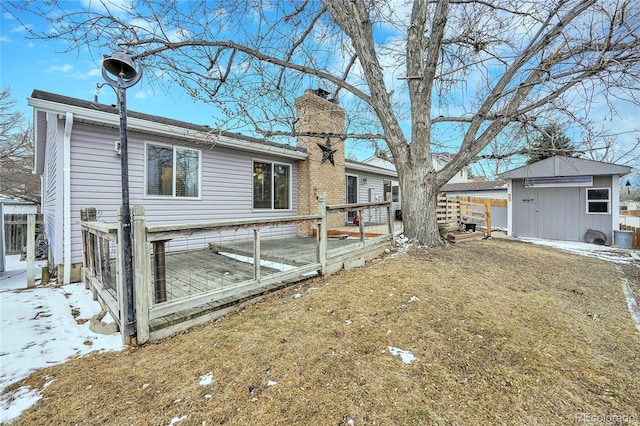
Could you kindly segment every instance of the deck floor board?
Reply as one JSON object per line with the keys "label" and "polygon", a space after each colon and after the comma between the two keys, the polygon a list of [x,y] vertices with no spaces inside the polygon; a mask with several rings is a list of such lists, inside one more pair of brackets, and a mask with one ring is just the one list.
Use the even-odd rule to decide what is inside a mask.
{"label": "deck floor board", "polygon": [[[166,253],[165,257],[167,302],[225,288],[232,285],[249,281],[254,278],[253,253],[253,241],[221,243],[206,249]],[[316,237],[310,238],[292,238],[268,240],[261,240],[261,259],[292,266],[301,266],[317,262]],[[286,283],[277,283],[258,287],[253,290],[243,291],[197,307],[165,315],[152,321],[151,329],[159,329],[220,308],[239,301],[259,295],[290,284]],[[360,243],[358,239],[338,239],[330,238],[328,242],[329,250]],[[281,271],[275,268],[261,266],[262,277]],[[242,261],[218,253],[225,252],[246,257],[248,261]]]}

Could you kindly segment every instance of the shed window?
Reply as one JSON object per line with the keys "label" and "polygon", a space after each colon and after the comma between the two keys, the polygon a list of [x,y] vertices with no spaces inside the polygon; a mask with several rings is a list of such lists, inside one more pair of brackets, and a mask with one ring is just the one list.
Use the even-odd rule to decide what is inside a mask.
{"label": "shed window", "polygon": [[291,169],[290,165],[265,162],[253,161],[253,209],[291,209]]}
{"label": "shed window", "polygon": [[594,188],[590,189],[586,189],[586,193],[587,211],[588,214],[606,214],[610,213],[610,188]]}
{"label": "shed window", "polygon": [[182,197],[189,198],[198,198],[200,194],[200,151],[181,147],[161,146],[148,144],[146,151],[147,181],[147,195],[152,196]]}

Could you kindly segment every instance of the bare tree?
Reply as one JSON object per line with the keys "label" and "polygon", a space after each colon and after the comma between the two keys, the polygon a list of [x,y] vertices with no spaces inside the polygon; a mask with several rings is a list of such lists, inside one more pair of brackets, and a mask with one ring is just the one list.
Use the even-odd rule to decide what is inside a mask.
{"label": "bare tree", "polygon": [[11,96],[11,88],[5,88],[0,93],[0,193],[13,197],[16,197],[39,204],[40,200],[40,180],[33,172],[33,134],[31,125],[26,125],[23,113],[14,110],[16,102]]}
{"label": "bare tree", "polygon": [[[293,98],[314,84],[325,89],[347,109],[347,133],[332,136],[336,141],[357,138],[369,140],[388,148],[394,160],[403,194],[403,215],[405,234],[429,246],[441,243],[436,224],[436,199],[439,188],[484,150],[498,136],[512,127],[525,127],[564,114],[579,123],[593,98],[614,102],[610,95],[638,103],[640,67],[640,2],[629,0],[504,0],[500,1],[450,0],[383,1],[363,0],[273,0],[172,2],[149,0],[133,0],[129,3],[93,1],[88,9],[69,10],[69,2],[3,2],[8,10],[23,9],[47,19],[55,30],[39,36],[68,40],[70,49],[96,49],[109,52],[117,45],[142,57],[149,75],[159,83],[178,83],[193,97],[216,106],[223,117],[216,125],[226,129],[249,129],[270,138],[296,135]],[[431,159],[434,148],[445,146],[457,154],[443,170],[435,171]]]}

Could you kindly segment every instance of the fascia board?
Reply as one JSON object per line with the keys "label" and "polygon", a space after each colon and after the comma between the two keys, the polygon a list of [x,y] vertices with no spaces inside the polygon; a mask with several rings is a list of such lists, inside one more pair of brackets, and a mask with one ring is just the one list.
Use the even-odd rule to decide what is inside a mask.
{"label": "fascia board", "polygon": [[386,176],[390,177],[397,178],[397,175],[396,171],[375,167],[363,164],[355,163],[345,163],[345,169],[348,170],[364,172],[373,174]]}

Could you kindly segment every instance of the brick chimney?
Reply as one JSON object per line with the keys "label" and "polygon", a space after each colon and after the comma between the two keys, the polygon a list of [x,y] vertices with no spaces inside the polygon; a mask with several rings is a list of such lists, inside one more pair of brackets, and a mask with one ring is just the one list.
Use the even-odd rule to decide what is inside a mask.
{"label": "brick chimney", "polygon": [[[327,194],[327,205],[345,204],[345,160],[344,141],[334,137],[330,138],[326,136],[298,136],[297,145],[306,148],[308,153],[308,160],[298,163],[297,176],[297,215],[318,214],[317,195],[323,193]],[[295,100],[298,120],[297,125],[298,132],[304,132],[340,134],[344,133],[345,112],[339,105],[327,99],[328,92],[321,89],[308,90],[301,96]],[[331,214],[328,219],[329,229],[344,226],[345,220],[344,214]],[[332,155],[333,165],[328,157],[328,149],[335,150]],[[323,145],[325,149],[321,148],[318,144]],[[325,159],[323,163],[323,154]]]}

